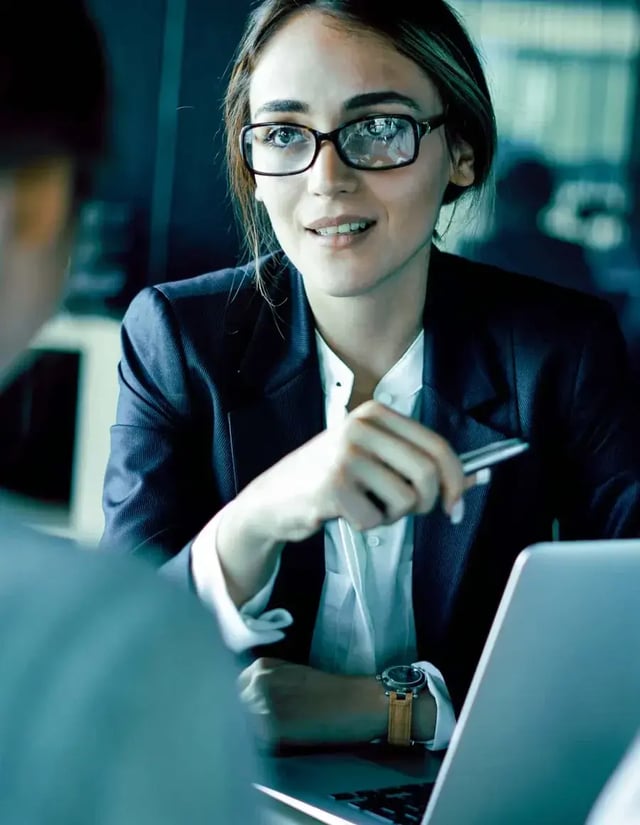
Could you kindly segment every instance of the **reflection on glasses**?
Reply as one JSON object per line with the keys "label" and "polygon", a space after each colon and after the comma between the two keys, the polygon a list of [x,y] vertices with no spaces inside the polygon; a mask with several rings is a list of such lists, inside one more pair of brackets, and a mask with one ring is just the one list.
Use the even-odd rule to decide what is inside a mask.
{"label": "reflection on glasses", "polygon": [[427,120],[419,121],[408,115],[380,115],[364,117],[345,124],[331,132],[325,133],[295,123],[273,122],[247,125],[241,130],[240,143],[243,160],[248,169],[254,174],[272,176],[294,175],[305,171],[313,165],[324,140],[332,143],[343,163],[350,167],[363,170],[385,170],[410,165],[417,159],[421,138],[445,123],[446,112]]}

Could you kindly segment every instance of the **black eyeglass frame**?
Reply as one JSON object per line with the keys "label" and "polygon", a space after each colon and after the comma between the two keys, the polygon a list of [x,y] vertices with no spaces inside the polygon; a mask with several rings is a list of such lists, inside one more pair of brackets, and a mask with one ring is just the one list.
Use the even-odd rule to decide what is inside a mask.
{"label": "black eyeglass frame", "polygon": [[[328,141],[332,143],[340,159],[346,166],[362,171],[387,171],[411,165],[416,161],[420,150],[420,143],[423,137],[438,129],[447,121],[447,109],[441,113],[425,120],[419,121],[410,115],[394,113],[383,113],[354,119],[327,133],[322,132],[301,124],[284,121],[275,121],[248,124],[242,127],[239,138],[242,159],[247,169],[254,175],[274,177],[282,177],[300,174],[311,168],[317,159],[323,142]],[[348,158],[339,143],[338,136],[342,130],[357,123],[379,118],[395,118],[403,120],[409,123],[413,129],[415,141],[415,148],[413,156],[409,159],[400,163],[383,166],[368,167],[359,165]],[[256,172],[249,162],[247,155],[247,146],[245,142],[245,135],[251,130],[257,127],[268,127],[271,126],[288,126],[305,129],[312,134],[315,140],[315,148],[310,162],[302,169],[291,172]]]}

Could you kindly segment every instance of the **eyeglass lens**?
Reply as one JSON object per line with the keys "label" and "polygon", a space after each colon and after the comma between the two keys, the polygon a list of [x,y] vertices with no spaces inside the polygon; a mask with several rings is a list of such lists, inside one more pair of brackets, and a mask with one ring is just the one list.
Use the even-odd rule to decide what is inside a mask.
{"label": "eyeglass lens", "polygon": [[[415,152],[416,136],[412,122],[406,118],[378,116],[364,119],[346,125],[337,131],[337,141],[343,156],[353,165],[365,169],[388,168],[412,162]],[[306,169],[313,159],[316,149],[316,139],[314,133],[308,128],[291,124],[268,124],[254,126],[245,133],[245,147],[248,161],[254,172],[268,174],[289,174]]]}

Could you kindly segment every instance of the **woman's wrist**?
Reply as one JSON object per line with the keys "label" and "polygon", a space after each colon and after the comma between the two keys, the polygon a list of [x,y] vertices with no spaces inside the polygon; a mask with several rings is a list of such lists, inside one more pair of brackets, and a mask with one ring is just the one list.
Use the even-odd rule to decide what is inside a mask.
{"label": "woman's wrist", "polygon": [[328,677],[332,680],[330,689],[324,691],[321,707],[309,708],[309,714],[320,711],[318,719],[322,724],[321,732],[318,733],[318,741],[334,744],[357,743],[369,742],[385,735],[387,722],[386,697],[373,676],[350,676],[339,674],[334,674]]}
{"label": "woman's wrist", "polygon": [[283,545],[264,533],[260,528],[260,521],[246,504],[241,494],[226,506],[219,523],[216,540],[216,549],[227,585],[228,592],[236,605],[241,605],[258,592],[266,584],[273,572]]}
{"label": "woman's wrist", "polygon": [[365,716],[363,720],[365,729],[363,739],[369,741],[386,737],[388,714],[388,700],[380,684],[375,677],[361,677],[361,682],[357,690],[352,696],[353,704],[352,712],[356,716],[364,711]]}

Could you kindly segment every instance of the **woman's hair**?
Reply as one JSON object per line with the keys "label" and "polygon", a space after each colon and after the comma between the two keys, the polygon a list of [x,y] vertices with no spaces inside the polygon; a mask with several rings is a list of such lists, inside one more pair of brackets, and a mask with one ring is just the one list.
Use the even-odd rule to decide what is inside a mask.
{"label": "woman's hair", "polygon": [[[265,208],[255,200],[253,175],[244,166],[239,146],[240,129],[250,120],[249,92],[252,73],[266,44],[291,16],[303,10],[319,10],[353,29],[365,29],[383,37],[425,71],[437,88],[448,113],[445,128],[449,148],[461,139],[473,147],[475,180],[469,190],[479,193],[489,177],[496,146],[495,116],[483,70],[477,53],[460,19],[444,0],[299,0],[262,0],[251,14],[233,63],[224,103],[227,167],[231,192],[247,252],[254,260],[277,246]],[[444,193],[443,204],[454,203],[467,189],[450,183]]]}
{"label": "woman's hair", "polygon": [[0,9],[0,171],[18,167],[48,156],[67,156],[76,164],[77,196],[86,195],[95,163],[103,154],[106,144],[107,84],[105,63],[101,40],[81,0],[3,0]]}

